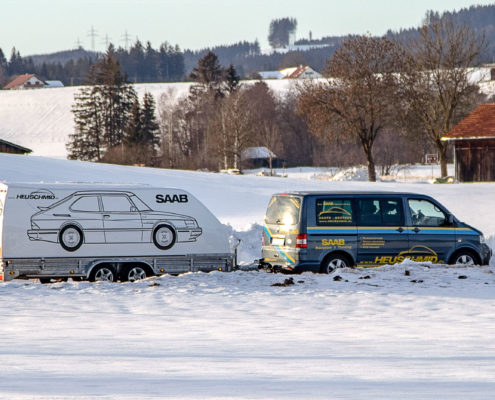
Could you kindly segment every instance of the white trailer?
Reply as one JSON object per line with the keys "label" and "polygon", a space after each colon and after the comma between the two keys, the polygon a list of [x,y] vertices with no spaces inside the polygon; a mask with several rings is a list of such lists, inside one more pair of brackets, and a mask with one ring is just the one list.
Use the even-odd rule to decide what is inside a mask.
{"label": "white trailer", "polygon": [[0,275],[4,280],[38,278],[43,282],[65,278],[114,281],[119,279],[132,281],[152,275],[193,271],[232,270],[234,263],[234,257],[225,228],[212,213],[192,195],[184,190],[140,185],[117,185],[22,183],[0,184]]}

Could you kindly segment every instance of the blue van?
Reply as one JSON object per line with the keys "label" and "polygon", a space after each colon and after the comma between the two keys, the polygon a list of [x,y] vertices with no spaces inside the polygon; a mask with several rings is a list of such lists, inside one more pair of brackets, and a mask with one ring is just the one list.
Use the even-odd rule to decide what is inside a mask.
{"label": "blue van", "polygon": [[492,252],[480,231],[458,220],[444,207],[429,196],[410,193],[380,192],[292,192],[273,195],[268,205],[264,223],[261,266],[279,270],[299,272],[306,271],[329,273],[338,268],[351,266],[370,267],[399,263],[407,259],[415,261],[451,264],[488,265]]}

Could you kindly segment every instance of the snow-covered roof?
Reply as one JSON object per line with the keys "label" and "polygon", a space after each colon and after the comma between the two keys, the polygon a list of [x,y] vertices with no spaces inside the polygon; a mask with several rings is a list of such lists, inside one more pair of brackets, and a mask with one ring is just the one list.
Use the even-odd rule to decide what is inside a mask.
{"label": "snow-covered roof", "polygon": [[262,79],[280,79],[284,78],[284,75],[280,72],[282,71],[262,71],[258,72]]}
{"label": "snow-covered roof", "polygon": [[241,158],[244,159],[260,159],[277,158],[276,154],[274,153],[266,147],[249,147],[242,151]]}
{"label": "snow-covered roof", "polygon": [[48,80],[46,81],[45,82],[45,88],[51,88],[64,87],[64,84],[59,80]]}

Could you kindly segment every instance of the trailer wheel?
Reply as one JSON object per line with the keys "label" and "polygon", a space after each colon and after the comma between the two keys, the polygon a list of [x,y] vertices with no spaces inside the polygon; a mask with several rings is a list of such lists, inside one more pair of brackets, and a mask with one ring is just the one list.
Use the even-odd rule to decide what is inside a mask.
{"label": "trailer wheel", "polygon": [[124,281],[134,282],[140,280],[145,279],[148,275],[147,270],[139,265],[134,265],[136,266],[131,266],[126,268],[120,278]]}
{"label": "trailer wheel", "polygon": [[176,234],[173,228],[168,225],[158,225],[153,232],[153,241],[156,247],[162,250],[166,250],[171,248],[174,244],[176,240]]}
{"label": "trailer wheel", "polygon": [[116,274],[113,268],[108,266],[98,266],[100,267],[95,267],[92,271],[90,275],[89,280],[93,282],[112,282],[116,281]]}
{"label": "trailer wheel", "polygon": [[67,251],[75,251],[80,248],[83,242],[83,234],[80,228],[76,226],[72,225],[68,225],[61,230],[59,236],[59,241],[62,247]]}

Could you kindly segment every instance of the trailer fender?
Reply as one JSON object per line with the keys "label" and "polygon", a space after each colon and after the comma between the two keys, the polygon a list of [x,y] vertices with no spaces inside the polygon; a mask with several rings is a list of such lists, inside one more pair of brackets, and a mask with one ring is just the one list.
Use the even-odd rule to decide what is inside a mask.
{"label": "trailer fender", "polygon": [[144,260],[140,259],[127,260],[117,259],[110,260],[106,259],[99,260],[95,260],[88,264],[87,268],[85,272],[86,277],[88,280],[91,274],[94,269],[103,264],[108,264],[112,266],[115,270],[118,275],[123,267],[127,266],[131,264],[141,264],[147,267],[151,272],[155,273],[152,265],[148,262]]}

